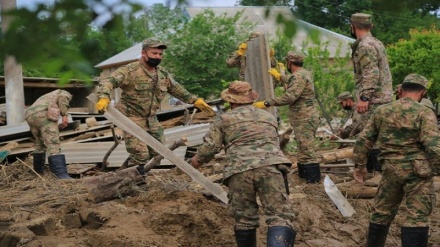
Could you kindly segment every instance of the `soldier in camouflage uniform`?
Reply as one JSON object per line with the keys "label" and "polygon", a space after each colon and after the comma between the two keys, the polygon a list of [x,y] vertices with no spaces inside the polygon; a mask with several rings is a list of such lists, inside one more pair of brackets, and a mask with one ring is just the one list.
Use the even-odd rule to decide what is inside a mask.
{"label": "soldier in camouflage uniform", "polygon": [[372,36],[370,31],[373,26],[371,19],[371,15],[362,13],[357,13],[352,15],[350,20],[351,24],[351,35],[357,39],[352,45],[352,59],[354,68],[355,80],[355,86],[357,101],[356,108],[357,112],[361,114],[361,129],[363,129],[371,114],[379,105],[391,102],[393,93],[392,88],[392,78],[384,45],[377,39]]}
{"label": "soldier in camouflage uniform", "polygon": [[[239,69],[239,78],[240,82],[245,80],[246,62],[246,57],[247,43],[243,42],[242,44],[241,42],[238,48],[236,52],[235,50],[226,60],[226,63],[229,68],[233,68],[238,67]],[[274,56],[274,50],[275,49],[271,48],[269,53],[271,62],[271,67],[273,68],[277,66],[277,62]],[[252,32],[249,37],[248,41],[259,36],[262,33],[256,32]]]}
{"label": "soldier in camouflage uniform", "polygon": [[289,121],[294,131],[295,139],[297,143],[298,174],[300,178],[305,178],[307,183],[314,183],[319,182],[321,177],[319,165],[316,155],[314,140],[316,132],[320,122],[318,107],[317,101],[315,97],[314,85],[311,73],[303,68],[304,53],[299,52],[289,51],[286,58],[287,68],[292,74],[286,78],[287,91],[282,96],[264,101],[257,102],[253,105],[258,108],[264,108],[272,106],[278,106],[289,105]]}
{"label": "soldier in camouflage uniform", "polygon": [[[70,108],[69,104],[73,96],[67,91],[58,89],[39,97],[33,104],[26,109],[25,114],[25,118],[35,139],[35,150],[33,154],[33,166],[35,171],[41,174],[44,174],[44,166],[47,152],[49,164],[51,172],[55,174],[60,179],[72,179],[67,173],[66,161],[64,154],[60,154],[60,146],[59,129],[65,128],[68,124],[68,109]],[[48,117],[48,110],[51,105],[59,110],[59,114],[62,118],[62,122],[58,125],[58,120],[50,120]]]}
{"label": "soldier in camouflage uniform", "polygon": [[426,92],[427,79],[421,75],[411,74],[404,78],[402,85],[402,97],[397,101],[378,107],[371,117],[366,127],[357,138],[353,153],[353,159],[357,165],[354,171],[354,178],[362,183],[366,170],[365,165],[367,161],[367,157],[374,144],[378,145],[382,152],[379,156],[379,160],[382,166],[382,178],[374,202],[374,206],[370,221],[367,246],[384,246],[389,227],[396,215],[403,198],[405,198],[407,208],[405,225],[401,229],[402,247],[416,246],[420,247],[427,246],[429,227],[428,229],[429,217],[434,207],[434,199],[433,178],[435,165],[427,161],[431,157],[440,158],[440,134],[436,124],[436,117],[432,110],[419,103]]}
{"label": "soldier in camouflage uniform", "polygon": [[252,90],[250,83],[241,81],[233,81],[229,87],[221,93],[221,98],[230,103],[232,110],[221,115],[215,122],[204,138],[204,143],[198,148],[197,153],[191,160],[192,165],[196,168],[209,161],[224,147],[228,161],[223,172],[224,179],[229,189],[228,197],[229,201],[229,207],[235,219],[235,232],[238,247],[256,247],[256,230],[259,226],[259,208],[256,196],[259,196],[268,227],[267,240],[267,246],[278,247],[288,247],[293,246],[296,234],[293,228],[294,213],[286,191],[282,173],[286,174],[292,162],[285,157],[278,145],[277,123],[275,117],[266,111],[254,108],[252,104],[258,97],[257,93]]}
{"label": "soldier in camouflage uniform", "polygon": [[352,123],[344,128],[340,130],[338,136],[342,138],[342,139],[353,138],[362,131],[363,126],[362,121],[359,114],[355,111],[356,105],[354,101],[354,98],[350,92],[346,91],[338,95],[337,99],[342,108],[348,111],[351,111],[350,118],[352,119]]}
{"label": "soldier in camouflage uniform", "polygon": [[[211,116],[216,114],[203,100],[195,95],[190,93],[170,76],[163,68],[159,66],[164,50],[168,47],[157,39],[150,38],[143,41],[142,45],[141,58],[137,61],[121,67],[115,71],[108,77],[100,81],[97,93],[99,100],[96,105],[97,110],[101,112],[105,110],[108,106],[113,89],[118,88],[122,89],[121,100],[117,103],[116,108],[159,141],[164,142],[164,131],[157,118],[156,113],[160,106],[160,103],[167,93],[186,103],[194,104],[194,106]],[[142,174],[143,170],[143,166],[151,157],[156,155],[156,152],[145,143],[129,133],[125,132],[124,138],[127,151],[130,155],[125,164],[127,166],[139,165],[138,169]]]}

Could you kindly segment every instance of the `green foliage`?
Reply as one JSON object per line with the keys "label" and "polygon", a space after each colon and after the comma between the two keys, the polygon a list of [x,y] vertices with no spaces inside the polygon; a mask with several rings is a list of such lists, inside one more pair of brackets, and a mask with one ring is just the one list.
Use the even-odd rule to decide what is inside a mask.
{"label": "green foliage", "polygon": [[440,31],[434,26],[429,29],[421,31],[414,29],[409,32],[410,38],[406,40],[399,40],[396,44],[389,46],[387,50],[394,83],[398,84],[402,82],[405,76],[411,73],[417,73],[426,77],[431,82],[428,92],[429,97],[435,101],[440,103],[440,70],[437,68],[440,63]]}
{"label": "green foliage", "polygon": [[323,0],[301,0],[295,2],[294,13],[301,19],[324,28],[332,30],[345,35],[349,35],[350,29],[349,19],[352,14],[358,12],[362,12],[372,14],[374,27],[372,30],[373,35],[386,44],[397,42],[401,38],[409,38],[408,31],[412,28],[429,28],[432,24],[439,25],[440,21],[437,14],[440,9],[440,3],[436,0],[421,0],[417,1],[409,0],[402,0],[397,3],[397,0],[388,1],[376,0],[366,0],[362,1],[356,0],[337,0],[333,1]]}
{"label": "green foliage", "polygon": [[290,6],[291,1],[289,0],[239,0],[238,3],[242,6]]}
{"label": "green foliage", "polygon": [[140,9],[140,5],[130,3],[126,0],[122,0],[114,5],[107,5],[99,0],[90,1],[68,0],[60,0],[51,5],[39,4],[35,10],[17,9],[4,13],[13,19],[8,28],[2,35],[0,45],[0,60],[4,61],[5,55],[13,55],[22,66],[30,71],[38,70],[46,76],[57,76],[61,78],[60,82],[64,83],[73,78],[89,80],[91,75],[95,72],[90,58],[96,57],[100,43],[88,39],[89,24],[98,21],[105,15],[113,15],[113,19],[101,24],[103,29],[111,30],[116,33],[123,33],[123,19],[124,13],[114,11],[116,5],[128,6],[133,13]]}
{"label": "green foliage", "polygon": [[237,44],[248,37],[251,23],[243,23],[239,26],[234,25],[241,13],[233,17],[220,16],[216,16],[212,10],[206,10],[205,12],[196,16],[181,29],[177,30],[173,36],[169,39],[169,47],[166,51],[164,61],[164,65],[173,75],[176,80],[185,86],[190,92],[194,92],[203,97],[207,98],[212,95],[217,98],[222,89],[224,89],[223,81],[229,82],[234,80],[238,73],[236,69],[228,69],[225,62],[230,53],[237,49]]}
{"label": "green foliage", "polygon": [[310,70],[312,72],[315,86],[315,92],[320,108],[321,113],[331,128],[332,128],[331,122],[336,118],[344,119],[345,112],[341,108],[337,102],[336,99],[339,94],[344,91],[348,91],[352,92],[354,88],[354,81],[350,59],[350,54],[341,54],[340,46],[336,53],[335,58],[330,58],[326,43],[317,43],[317,45],[312,47],[307,50],[307,56],[304,61],[306,69]]}

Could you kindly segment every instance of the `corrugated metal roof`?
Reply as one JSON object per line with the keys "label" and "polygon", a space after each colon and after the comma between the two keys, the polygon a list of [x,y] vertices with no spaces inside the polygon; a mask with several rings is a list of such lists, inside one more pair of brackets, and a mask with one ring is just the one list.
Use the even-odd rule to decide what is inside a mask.
{"label": "corrugated metal roof", "polygon": [[103,68],[108,67],[125,64],[129,62],[135,61],[139,59],[141,55],[142,45],[142,43],[140,42],[129,48],[115,55],[100,63],[95,66],[97,68]]}

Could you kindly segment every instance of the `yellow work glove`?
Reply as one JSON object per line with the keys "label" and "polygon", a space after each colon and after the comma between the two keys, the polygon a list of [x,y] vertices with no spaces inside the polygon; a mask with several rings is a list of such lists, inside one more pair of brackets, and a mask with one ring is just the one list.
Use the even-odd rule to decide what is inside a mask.
{"label": "yellow work glove", "polygon": [[265,109],[266,107],[264,103],[266,101],[258,101],[254,103],[253,102],[253,106],[260,109]]}
{"label": "yellow work glove", "polygon": [[281,75],[275,68],[271,68],[268,72],[269,72],[269,74],[273,76],[276,80],[280,80],[281,76]]}
{"label": "yellow work glove", "polygon": [[237,50],[237,54],[241,56],[244,56],[247,48],[247,44],[246,43],[242,43],[239,45],[239,49]]}
{"label": "yellow work glove", "polygon": [[105,112],[110,102],[111,101],[107,98],[102,98],[96,103],[95,108],[100,112]]}
{"label": "yellow work glove", "polygon": [[279,70],[284,70],[285,72],[285,65],[282,63],[278,63],[278,66]]}
{"label": "yellow work glove", "polygon": [[271,60],[274,56],[275,52],[274,48],[271,48],[269,53]]}
{"label": "yellow work glove", "polygon": [[194,106],[198,108],[200,110],[205,113],[209,116],[215,116],[216,113],[215,112],[202,98],[198,98],[194,103]]}

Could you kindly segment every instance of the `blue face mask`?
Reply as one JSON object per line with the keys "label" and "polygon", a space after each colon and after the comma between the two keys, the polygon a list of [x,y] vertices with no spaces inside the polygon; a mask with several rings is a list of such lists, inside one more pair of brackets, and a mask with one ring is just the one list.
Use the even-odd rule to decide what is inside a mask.
{"label": "blue face mask", "polygon": [[160,63],[161,61],[161,59],[153,58],[151,58],[147,56],[148,60],[146,62],[149,66],[153,67],[157,67]]}

